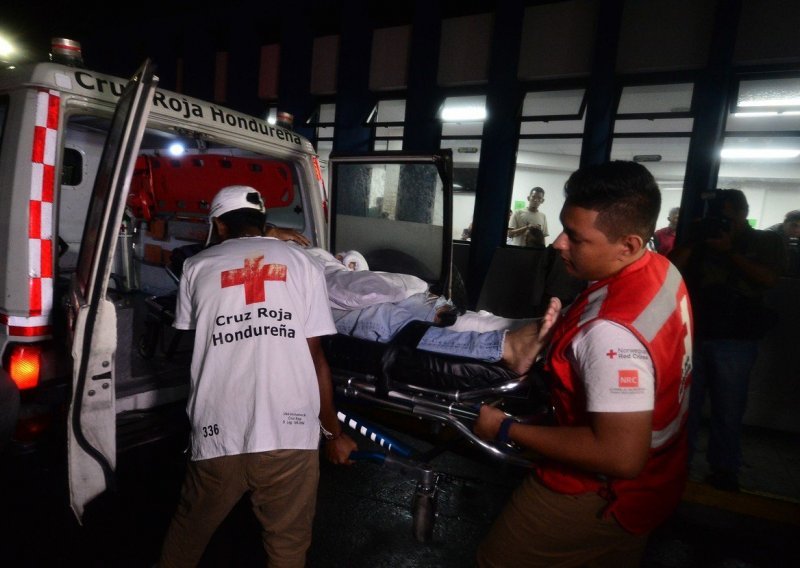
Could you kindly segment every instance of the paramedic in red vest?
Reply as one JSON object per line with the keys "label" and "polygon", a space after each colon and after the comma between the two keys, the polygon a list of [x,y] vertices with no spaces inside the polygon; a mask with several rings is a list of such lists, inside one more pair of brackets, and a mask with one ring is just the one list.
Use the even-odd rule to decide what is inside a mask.
{"label": "paramedic in red vest", "polygon": [[252,508],[263,528],[262,539],[270,566],[303,568],[311,536],[319,474],[319,443],[324,434],[326,455],[333,463],[347,463],[356,444],[342,431],[335,412],[330,371],[321,346],[320,336],[336,333],[329,306],[323,272],[305,253],[272,237],[264,237],[265,207],[259,192],[245,185],[222,188],[213,199],[208,217],[222,242],[186,259],[179,287],[175,328],[196,330],[187,410],[191,425],[190,459],[178,507],[168,530],[159,566],[197,566],[212,534],[244,494],[249,493]]}
{"label": "paramedic in red vest", "polygon": [[591,283],[553,326],[546,360],[556,418],[554,427],[519,424],[494,407],[483,406],[474,429],[482,438],[513,442],[540,455],[534,475],[526,477],[494,524],[478,552],[478,566],[572,566],[590,563],[594,566],[638,566],[648,533],[670,515],[680,501],[687,475],[685,425],[691,364],[691,320],[688,293],[679,272],[666,258],[645,248],[654,231],[660,208],[660,192],[650,172],[638,163],[617,161],[583,168],[572,174],[565,186],[565,202],[560,217],[564,229],[554,243],[570,273]]}

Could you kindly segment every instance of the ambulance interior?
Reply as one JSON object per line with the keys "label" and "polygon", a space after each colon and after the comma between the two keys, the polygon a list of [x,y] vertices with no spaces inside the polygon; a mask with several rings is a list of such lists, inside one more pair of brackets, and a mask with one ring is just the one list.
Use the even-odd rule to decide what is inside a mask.
{"label": "ambulance interior", "polygon": [[[145,132],[133,175],[129,197],[114,256],[109,291],[117,312],[116,392],[118,413],[161,405],[185,399],[192,344],[191,333],[178,334],[170,327],[174,306],[167,299],[177,288],[176,270],[171,265],[173,251],[182,247],[199,250],[208,234],[207,212],[214,194],[224,185],[245,184],[257,188],[263,195],[271,222],[303,232],[309,224],[300,191],[298,169],[291,161],[263,155],[188,133],[149,128]],[[91,231],[85,227],[90,200],[110,122],[107,118],[78,115],[69,118],[62,156],[61,181],[58,197],[58,278],[55,305],[59,306],[78,264],[81,243],[92,238]]]}

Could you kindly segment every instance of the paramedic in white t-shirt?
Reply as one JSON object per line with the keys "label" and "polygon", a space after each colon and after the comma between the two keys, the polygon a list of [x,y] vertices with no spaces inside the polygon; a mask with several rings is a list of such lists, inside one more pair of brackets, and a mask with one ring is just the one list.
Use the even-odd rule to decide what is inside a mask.
{"label": "paramedic in white t-shirt", "polygon": [[318,450],[321,432],[326,436],[325,453],[333,463],[346,464],[357,445],[341,430],[334,406],[330,370],[321,347],[320,336],[337,333],[331,317],[323,272],[308,256],[276,239],[263,236],[265,209],[260,193],[246,185],[222,188],[212,202],[209,218],[221,242],[186,260],[180,284],[174,327],[196,330],[187,411],[191,424],[191,454],[178,508],[169,528],[162,552],[160,566],[196,566],[211,535],[244,493],[250,492],[253,510],[263,527],[262,538],[271,565],[303,567],[310,542],[319,473]]}

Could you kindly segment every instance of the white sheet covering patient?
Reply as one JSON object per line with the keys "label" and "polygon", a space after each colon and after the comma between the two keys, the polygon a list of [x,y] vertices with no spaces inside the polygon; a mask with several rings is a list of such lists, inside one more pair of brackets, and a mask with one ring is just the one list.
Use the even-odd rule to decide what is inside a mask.
{"label": "white sheet covering patient", "polygon": [[[339,333],[374,341],[387,342],[411,320],[435,321],[440,311],[454,309],[448,300],[430,293],[426,281],[411,275],[369,271],[365,258],[356,251],[341,252],[335,256],[320,248],[308,248],[304,250],[323,266],[334,320]],[[419,349],[442,354],[459,356],[490,362],[503,362],[518,373],[526,373],[538,352],[540,341],[558,314],[560,303],[556,298],[551,304],[544,319],[548,325],[540,325],[539,320],[502,318],[486,312],[467,312],[459,316],[451,327],[432,327],[427,331],[418,345]]]}

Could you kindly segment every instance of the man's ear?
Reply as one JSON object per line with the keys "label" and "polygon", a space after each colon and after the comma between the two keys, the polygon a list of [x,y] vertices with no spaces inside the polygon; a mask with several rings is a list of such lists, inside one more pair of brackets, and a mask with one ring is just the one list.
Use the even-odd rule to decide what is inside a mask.
{"label": "man's ear", "polygon": [[645,248],[645,243],[642,237],[637,234],[630,234],[623,237],[620,242],[623,248],[621,253],[626,256],[635,256]]}
{"label": "man's ear", "polygon": [[213,217],[212,222],[219,242],[229,239],[229,231],[227,225],[217,217]]}

